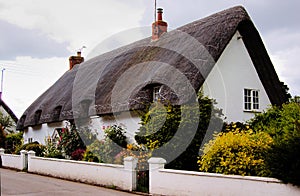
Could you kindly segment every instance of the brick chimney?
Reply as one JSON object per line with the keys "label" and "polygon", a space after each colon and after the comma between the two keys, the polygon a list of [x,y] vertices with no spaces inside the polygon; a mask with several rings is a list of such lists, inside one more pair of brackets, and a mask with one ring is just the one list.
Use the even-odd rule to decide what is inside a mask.
{"label": "brick chimney", "polygon": [[77,56],[71,56],[69,57],[70,71],[76,64],[80,64],[80,63],[84,62],[84,58],[82,57],[81,56],[81,51],[78,51],[77,54]]}
{"label": "brick chimney", "polygon": [[158,40],[163,33],[167,32],[167,28],[168,26],[167,22],[163,21],[162,17],[163,11],[163,9],[162,8],[158,8],[157,11],[157,21],[155,21],[152,25],[152,39],[153,41]]}

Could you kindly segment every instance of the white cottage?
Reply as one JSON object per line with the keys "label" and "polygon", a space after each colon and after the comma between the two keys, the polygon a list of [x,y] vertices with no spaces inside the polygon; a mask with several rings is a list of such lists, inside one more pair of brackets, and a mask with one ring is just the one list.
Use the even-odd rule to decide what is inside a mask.
{"label": "white cottage", "polygon": [[37,141],[43,143],[47,137],[51,136],[56,128],[65,127],[68,120],[78,122],[83,119],[88,120],[90,125],[101,134],[107,127],[118,124],[126,128],[129,135],[133,135],[139,128],[139,117],[130,111],[142,109],[146,103],[150,103],[159,100],[177,105],[181,105],[194,99],[198,91],[202,90],[204,94],[216,100],[226,117],[226,121],[245,121],[253,117],[255,113],[261,112],[270,105],[280,105],[288,100],[284,88],[277,75],[258,32],[244,8],[239,6],[222,11],[169,32],[167,32],[167,23],[162,20],[162,9],[158,11],[158,20],[152,24],[153,36],[96,57],[88,61],[84,62],[79,52],[78,56],[70,57],[70,69],[52,86],[34,102],[26,110],[18,123],[18,129],[23,129],[25,142]]}

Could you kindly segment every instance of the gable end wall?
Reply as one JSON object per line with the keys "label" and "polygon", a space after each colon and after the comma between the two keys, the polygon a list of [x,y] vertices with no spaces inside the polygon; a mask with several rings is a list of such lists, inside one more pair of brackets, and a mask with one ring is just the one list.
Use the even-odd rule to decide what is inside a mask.
{"label": "gable end wall", "polygon": [[238,121],[244,121],[248,120],[254,116],[255,112],[244,112],[244,88],[259,90],[259,101],[260,107],[259,111],[261,112],[271,105],[270,99],[269,98],[258,75],[253,63],[244,44],[243,40],[237,31],[227,46],[216,64],[208,76],[203,86],[204,94],[217,100],[217,107],[222,109],[226,117],[225,121],[229,122]]}

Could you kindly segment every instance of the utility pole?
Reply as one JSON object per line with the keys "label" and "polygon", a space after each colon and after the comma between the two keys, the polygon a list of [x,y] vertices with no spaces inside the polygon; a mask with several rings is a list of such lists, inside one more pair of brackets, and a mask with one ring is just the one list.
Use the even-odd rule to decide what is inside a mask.
{"label": "utility pole", "polygon": [[154,11],[154,22],[156,22],[156,14],[157,4],[157,0],[155,0]]}
{"label": "utility pole", "polygon": [[4,68],[0,71],[2,72],[1,75],[1,86],[0,99],[2,99],[3,87],[3,81],[5,68]]}

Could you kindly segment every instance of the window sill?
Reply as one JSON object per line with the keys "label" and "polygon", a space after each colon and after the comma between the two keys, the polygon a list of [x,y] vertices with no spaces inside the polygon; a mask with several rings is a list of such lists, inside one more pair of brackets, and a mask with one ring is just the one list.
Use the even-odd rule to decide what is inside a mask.
{"label": "window sill", "polygon": [[245,110],[242,112],[249,113],[262,113],[262,111],[258,110]]}

